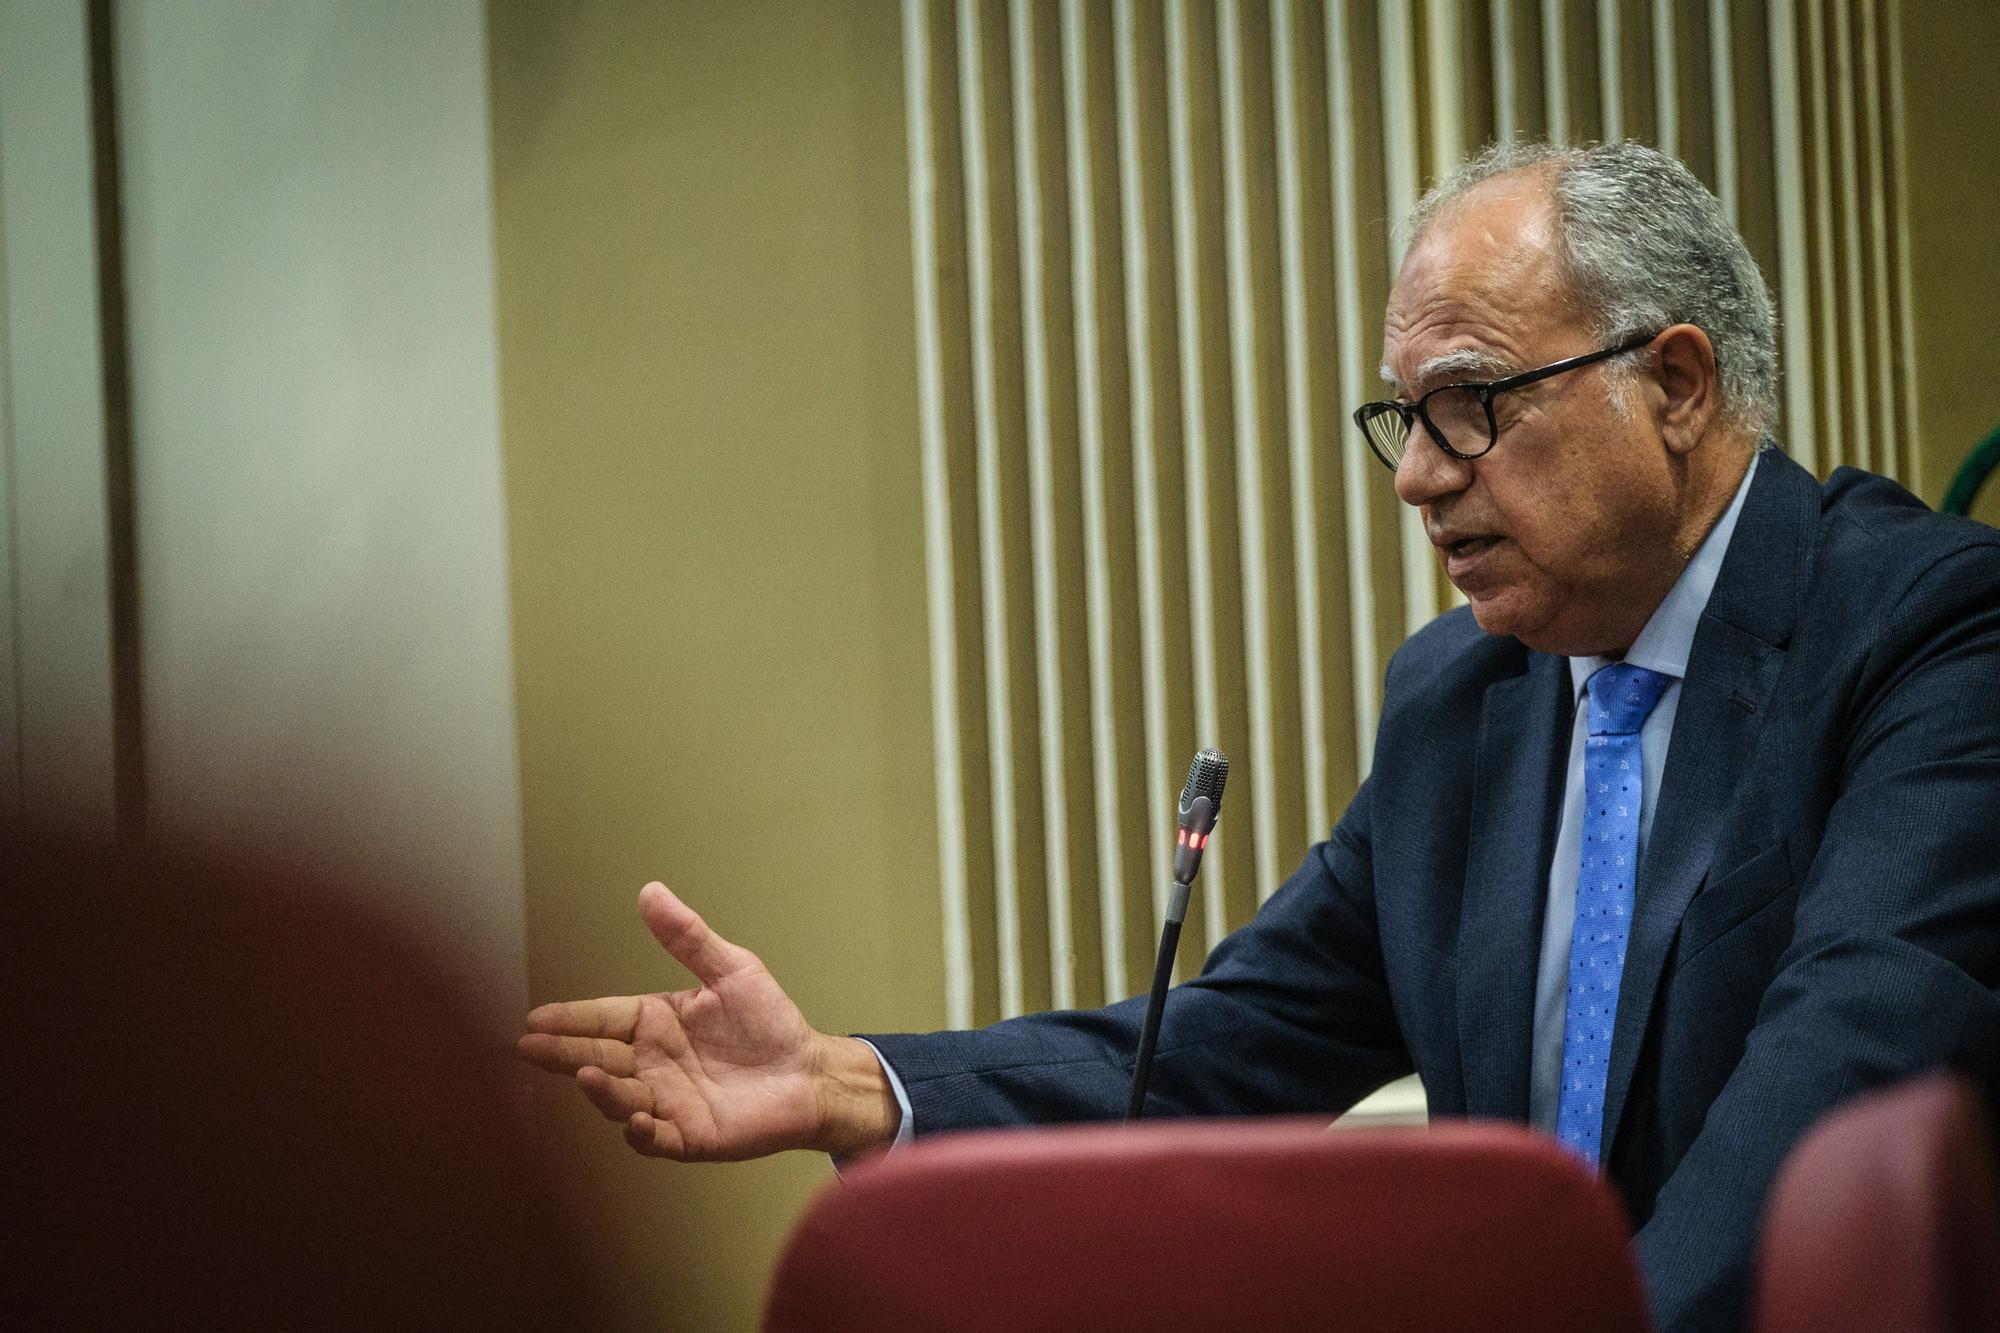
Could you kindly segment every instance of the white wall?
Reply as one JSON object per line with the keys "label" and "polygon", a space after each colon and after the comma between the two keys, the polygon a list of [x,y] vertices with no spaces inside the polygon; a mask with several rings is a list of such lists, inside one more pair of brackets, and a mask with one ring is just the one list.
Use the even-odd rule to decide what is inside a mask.
{"label": "white wall", "polygon": [[149,825],[281,842],[336,861],[432,919],[468,963],[495,968],[494,1018],[515,1023],[524,994],[520,826],[500,464],[484,28],[478,0],[352,0],[337,6],[266,5],[253,0],[121,4],[116,19],[131,345]]}
{"label": "white wall", "polygon": [[102,397],[84,5],[43,0],[0,0],[0,823],[20,819],[107,834],[113,819],[113,710]]}

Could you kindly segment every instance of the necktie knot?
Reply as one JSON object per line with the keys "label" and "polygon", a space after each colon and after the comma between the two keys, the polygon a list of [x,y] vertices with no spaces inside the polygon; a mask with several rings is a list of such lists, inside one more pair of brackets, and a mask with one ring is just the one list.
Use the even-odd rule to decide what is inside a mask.
{"label": "necktie knot", "polygon": [[1589,696],[1588,733],[1592,736],[1620,735],[1637,733],[1673,678],[1668,675],[1626,663],[1620,663],[1602,668],[1590,677],[1586,686]]}

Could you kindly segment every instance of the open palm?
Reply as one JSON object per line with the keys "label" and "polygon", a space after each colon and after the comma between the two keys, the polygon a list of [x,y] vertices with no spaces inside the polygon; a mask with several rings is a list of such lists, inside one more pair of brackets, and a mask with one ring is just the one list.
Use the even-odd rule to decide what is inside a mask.
{"label": "open palm", "polygon": [[655,936],[700,982],[696,989],[548,1004],[532,1011],[518,1049],[523,1058],[551,1071],[573,1074],[581,1090],[608,1119],[624,1122],[627,1143],[641,1153],[688,1161],[736,1160],[787,1149],[818,1146],[823,1117],[819,1091],[823,1047],[830,1039],[814,1030],[755,954],[720,937],[664,886],[653,882],[640,892],[640,913]]}

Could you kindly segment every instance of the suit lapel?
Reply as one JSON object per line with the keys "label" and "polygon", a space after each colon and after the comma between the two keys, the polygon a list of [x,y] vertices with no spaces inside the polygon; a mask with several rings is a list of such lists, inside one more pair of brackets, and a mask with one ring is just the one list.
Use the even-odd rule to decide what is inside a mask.
{"label": "suit lapel", "polygon": [[1459,947],[1458,1019],[1468,1114],[1527,1119],[1535,982],[1548,867],[1568,748],[1570,683],[1563,658],[1531,653],[1525,673],[1498,681],[1486,690],[1482,702]]}
{"label": "suit lapel", "polygon": [[1740,776],[1750,760],[1806,586],[1821,492],[1810,474],[1780,453],[1764,454],[1691,649],[1648,845],[1637,876],[1633,924],[1623,974],[1606,1089],[1604,1144],[1613,1147],[1668,955],[1683,916],[1705,878]]}

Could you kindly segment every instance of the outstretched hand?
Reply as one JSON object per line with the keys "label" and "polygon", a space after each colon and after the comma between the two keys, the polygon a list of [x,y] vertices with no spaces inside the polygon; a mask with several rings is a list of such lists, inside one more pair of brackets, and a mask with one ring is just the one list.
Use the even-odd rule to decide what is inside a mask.
{"label": "outstretched hand", "polygon": [[556,1003],[533,1009],[517,1048],[523,1059],[553,1072],[569,1074],[605,1118],[622,1123],[628,1144],[642,1154],[688,1161],[740,1160],[798,1147],[848,1154],[888,1144],[898,1127],[895,1103],[873,1052],[855,1039],[833,1037],[814,1030],[755,954],[722,938],[663,885],[654,881],[639,893],[640,914],[656,938],[700,983],[695,989]]}

